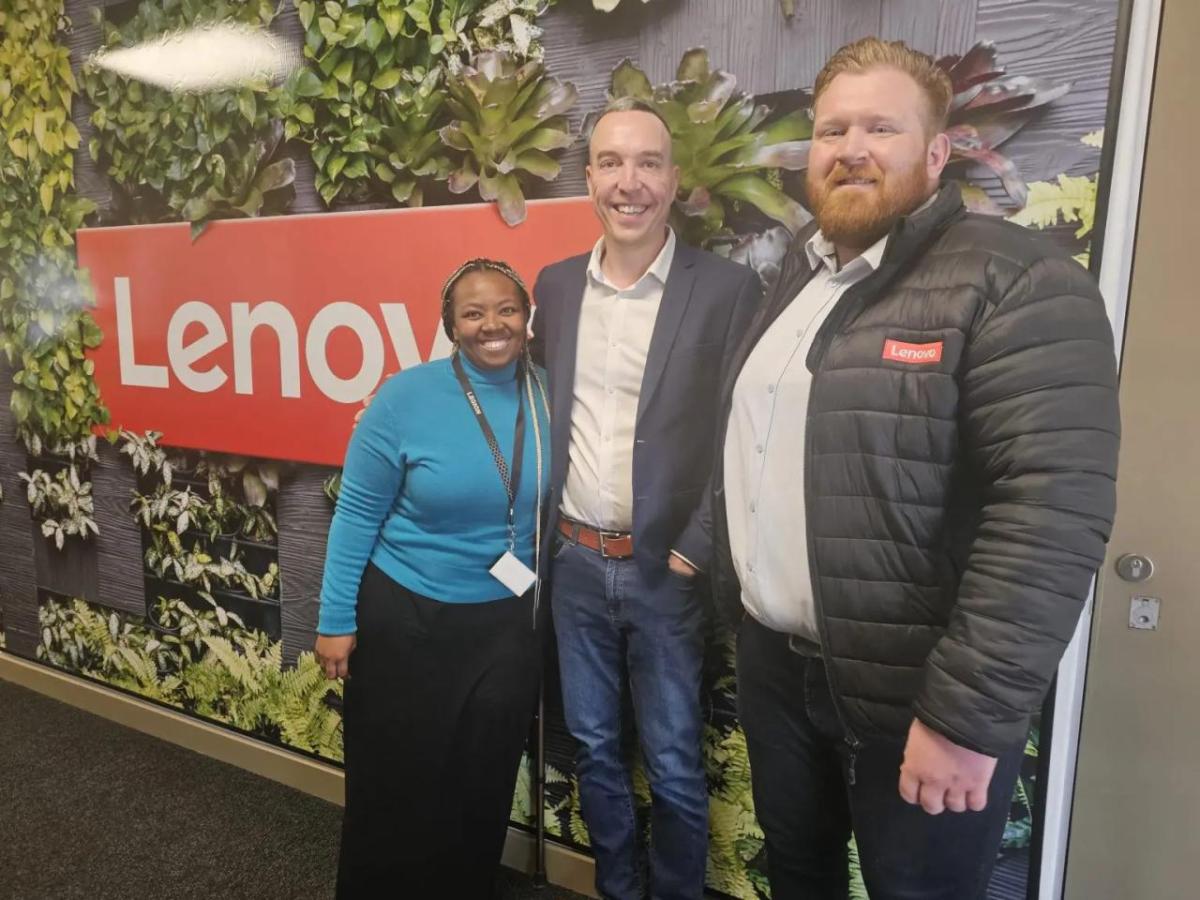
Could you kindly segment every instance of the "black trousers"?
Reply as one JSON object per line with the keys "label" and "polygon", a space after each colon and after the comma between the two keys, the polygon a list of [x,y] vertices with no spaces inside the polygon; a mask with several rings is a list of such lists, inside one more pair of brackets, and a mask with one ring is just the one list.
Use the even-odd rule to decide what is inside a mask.
{"label": "black trousers", "polygon": [[372,565],[367,568],[358,597],[358,644],[350,659],[344,699],[346,799],[337,887],[338,900],[366,898],[455,898],[485,900],[491,896],[507,830],[518,766],[535,708],[540,656],[539,643],[532,622],[532,595],[479,604],[443,603],[409,592]]}
{"label": "black trousers", "polygon": [[846,900],[848,894],[847,845],[852,828],[857,842],[864,879],[871,900],[975,900],[984,897],[1003,834],[1024,749],[1022,745],[999,757],[984,811],[931,815],[905,802],[897,792],[904,740],[870,742],[857,752],[854,785],[848,785],[848,750],[821,658],[802,655],[789,647],[787,635],[771,631],[747,615],[739,630],[737,652],[738,710],[747,739],[756,813],[766,837],[768,876],[774,900]]}

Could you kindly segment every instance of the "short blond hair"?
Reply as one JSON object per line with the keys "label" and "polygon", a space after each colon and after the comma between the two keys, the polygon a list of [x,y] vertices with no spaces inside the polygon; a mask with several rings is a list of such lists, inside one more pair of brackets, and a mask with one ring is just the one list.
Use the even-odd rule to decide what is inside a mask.
{"label": "short blond hair", "polygon": [[813,106],[835,78],[844,73],[861,74],[877,68],[892,68],[910,76],[919,87],[927,102],[926,126],[930,136],[946,129],[954,89],[949,77],[931,56],[913,49],[901,41],[884,41],[875,37],[867,37],[843,46],[833,54],[818,74],[813,91]]}

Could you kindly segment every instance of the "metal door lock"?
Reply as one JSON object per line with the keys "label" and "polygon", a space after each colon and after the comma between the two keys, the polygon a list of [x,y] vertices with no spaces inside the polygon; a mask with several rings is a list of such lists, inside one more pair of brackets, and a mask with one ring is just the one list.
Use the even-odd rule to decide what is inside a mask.
{"label": "metal door lock", "polygon": [[1148,580],[1154,573],[1154,563],[1150,558],[1139,554],[1130,553],[1122,556],[1116,561],[1115,568],[1122,579],[1132,583],[1139,583]]}
{"label": "metal door lock", "polygon": [[1158,630],[1160,598],[1134,595],[1131,599],[1130,605],[1129,628],[1139,630]]}

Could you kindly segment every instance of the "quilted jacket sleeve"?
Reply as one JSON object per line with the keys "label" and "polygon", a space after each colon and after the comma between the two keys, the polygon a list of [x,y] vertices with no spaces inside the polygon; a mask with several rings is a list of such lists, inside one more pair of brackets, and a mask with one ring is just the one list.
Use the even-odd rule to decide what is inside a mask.
{"label": "quilted jacket sleeve", "polygon": [[999,299],[976,326],[967,346],[960,382],[960,434],[966,462],[981,487],[981,514],[947,630],[926,661],[923,686],[913,706],[918,719],[961,745],[993,756],[1022,742],[1074,629],[1093,575],[1103,559],[1114,513],[1119,430],[1117,383],[1112,335],[1102,300],[1091,278],[1069,258],[1039,258],[1009,281],[997,277]]}

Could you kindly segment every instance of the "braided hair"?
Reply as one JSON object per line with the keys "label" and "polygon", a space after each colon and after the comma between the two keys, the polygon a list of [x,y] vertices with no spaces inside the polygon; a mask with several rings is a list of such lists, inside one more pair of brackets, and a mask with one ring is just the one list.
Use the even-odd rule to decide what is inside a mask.
{"label": "braided hair", "polygon": [[475,258],[466,261],[455,270],[446,281],[441,291],[441,313],[444,330],[450,340],[454,339],[453,289],[459,281],[466,275],[477,272],[494,271],[507,277],[517,288],[527,319],[531,311],[531,301],[527,287],[516,271],[505,262],[486,258]]}

